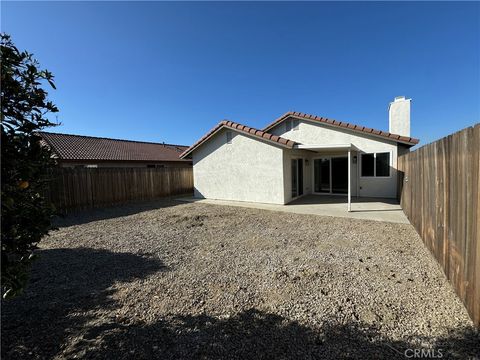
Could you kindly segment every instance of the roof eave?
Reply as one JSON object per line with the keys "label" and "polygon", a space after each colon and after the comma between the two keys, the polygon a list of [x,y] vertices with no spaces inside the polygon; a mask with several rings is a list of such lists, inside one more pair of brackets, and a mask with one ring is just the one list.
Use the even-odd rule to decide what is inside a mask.
{"label": "roof eave", "polygon": [[188,162],[188,160],[177,158],[179,159],[109,159],[87,158],[68,158],[65,157],[61,158],[55,158],[61,162],[88,162],[109,163],[107,162],[114,163],[122,163],[126,162],[143,163],[167,162]]}
{"label": "roof eave", "polygon": [[[183,159],[188,156],[199,147],[222,129],[226,128],[251,137],[256,139],[262,141],[266,142],[272,145],[292,149],[296,144],[294,141],[270,134],[266,134],[271,137],[267,138],[257,133],[259,132],[263,134],[265,133],[265,131],[252,128],[246,126],[241,124],[235,123],[231,121],[225,120],[221,122],[203,137],[188,149],[182,153],[179,157]],[[273,138],[279,140],[270,140]]]}
{"label": "roof eave", "polygon": [[266,132],[268,131],[284,120],[289,116],[293,115],[294,113],[293,111],[289,111],[287,112],[278,118],[276,119],[261,130]]}
{"label": "roof eave", "polygon": [[[411,146],[415,146],[419,143],[419,139],[403,137],[400,135],[388,133],[392,136],[383,135],[387,133],[382,131],[338,121],[312,115],[304,114],[304,116],[300,113],[289,111],[278,118],[264,128],[263,127],[262,131],[266,132],[270,130],[274,127],[280,124],[285,120],[290,117],[302,120],[310,121],[323,124],[327,126],[332,126],[336,128],[341,128],[365,135],[370,135],[382,139]],[[363,129],[368,129],[372,131],[364,131]],[[342,124],[346,124],[346,126],[342,126]],[[326,121],[321,121],[322,118]],[[361,127],[362,129],[358,129]]]}

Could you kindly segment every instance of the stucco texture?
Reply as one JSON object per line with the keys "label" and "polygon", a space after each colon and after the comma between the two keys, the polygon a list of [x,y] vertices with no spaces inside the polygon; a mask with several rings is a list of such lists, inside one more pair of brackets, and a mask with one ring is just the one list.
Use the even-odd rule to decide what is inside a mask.
{"label": "stucco texture", "polygon": [[[279,124],[270,131],[271,133],[284,138],[292,140],[305,145],[329,145],[352,144],[358,151],[352,151],[352,158],[357,155],[357,163],[351,163],[352,179],[352,196],[373,197],[385,197],[392,198],[396,197],[397,189],[397,143],[391,141],[381,139],[368,135],[358,135],[352,131],[344,130],[339,128],[307,121],[301,119],[297,130],[286,131],[285,122]],[[359,171],[361,164],[361,153],[372,153],[375,152],[390,152],[390,176],[381,178],[371,177],[361,177]],[[311,185],[313,174],[313,159],[317,157],[346,155],[346,151],[320,151],[315,153],[304,151],[305,159],[308,159],[308,165],[304,166],[305,193],[312,193]],[[289,170],[285,168],[286,174],[286,182],[285,195],[290,189],[287,184],[289,177]],[[288,160],[285,160],[285,167],[289,164]]]}
{"label": "stucco texture", "polygon": [[[279,204],[284,204],[283,157],[283,148],[253,138],[245,134],[230,130],[222,129],[210,139],[193,152],[194,190],[194,197],[224,200],[246,201]],[[231,144],[227,144],[226,130],[233,134]]]}

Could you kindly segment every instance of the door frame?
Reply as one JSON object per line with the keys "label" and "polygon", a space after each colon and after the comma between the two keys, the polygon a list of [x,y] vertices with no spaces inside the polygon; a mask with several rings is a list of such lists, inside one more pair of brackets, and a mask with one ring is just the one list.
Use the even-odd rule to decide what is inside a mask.
{"label": "door frame", "polygon": [[[302,192],[301,196],[299,193],[300,185],[299,169],[298,162],[297,163],[297,196],[293,197],[292,190],[293,184],[291,184],[290,189],[291,200],[294,200],[299,198],[305,195],[305,185],[304,187],[305,181],[305,158],[298,156],[294,156],[290,158],[290,168],[291,166],[291,161],[294,160],[296,161],[301,160],[302,164],[302,177],[301,175],[302,182],[301,187],[302,185]],[[291,174],[292,178],[293,174]]]}
{"label": "door frame", "polygon": [[[332,163],[331,159],[334,158],[343,157],[347,157],[347,163],[348,161],[348,154],[344,155],[332,155],[316,156],[311,158],[312,166],[311,164],[312,172],[311,180],[312,182],[312,194],[317,195],[325,195],[344,196],[348,196],[348,194],[342,193],[333,193],[332,190],[333,186],[332,181]],[[328,159],[329,161],[329,173],[330,191],[328,192],[315,192],[315,162],[313,162],[317,159]]]}

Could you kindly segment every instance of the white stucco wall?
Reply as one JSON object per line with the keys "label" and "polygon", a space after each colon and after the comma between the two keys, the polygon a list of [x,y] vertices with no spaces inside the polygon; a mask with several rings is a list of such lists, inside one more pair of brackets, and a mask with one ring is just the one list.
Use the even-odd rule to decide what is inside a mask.
{"label": "white stucco wall", "polygon": [[208,141],[193,152],[194,196],[201,198],[268,203],[284,204],[283,159],[283,148],[253,138],[247,135],[231,130],[233,136],[231,145],[226,142],[226,130],[222,129]]}
{"label": "white stucco wall", "polygon": [[[352,152],[352,157],[357,154],[357,164],[351,164],[352,168],[352,195],[355,196],[358,189],[358,196],[371,197],[386,197],[395,198],[397,186],[397,142],[390,141],[367,135],[360,135],[357,133],[339,128],[304,120],[300,120],[298,130],[291,130],[286,132],[285,121],[268,131],[272,133],[305,145],[327,145],[352,144],[359,150],[358,154]],[[385,152],[390,152],[390,161],[391,163],[390,176],[385,178],[367,177],[362,177],[357,174],[357,169],[360,169],[361,158],[359,154],[362,153]],[[333,154],[325,152],[310,155],[309,180],[311,182],[313,167],[313,158]],[[285,194],[290,189],[289,184],[285,183]]]}

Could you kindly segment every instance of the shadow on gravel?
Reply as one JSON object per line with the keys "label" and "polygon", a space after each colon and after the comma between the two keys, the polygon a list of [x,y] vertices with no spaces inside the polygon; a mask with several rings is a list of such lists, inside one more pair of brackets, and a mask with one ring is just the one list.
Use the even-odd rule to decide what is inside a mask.
{"label": "shadow on gravel", "polygon": [[115,218],[137,214],[143,212],[185,204],[174,199],[176,198],[166,198],[158,200],[145,202],[133,203],[115,206],[100,208],[82,210],[78,211],[74,211],[69,214],[60,216],[55,219],[54,224],[57,227],[65,227],[84,224],[90,222]]}
{"label": "shadow on gravel", "polygon": [[115,310],[121,306],[112,296],[116,290],[111,286],[118,282],[128,282],[143,278],[160,271],[168,271],[161,261],[146,254],[116,253],[97,249],[80,248],[46,250],[40,251],[41,258],[34,266],[31,282],[25,294],[13,300],[2,303],[2,359],[94,358],[105,359],[338,359],[346,358],[357,359],[404,359],[406,352],[412,359],[415,351],[423,351],[423,358],[434,357],[461,359],[480,359],[480,334],[471,328],[459,329],[446,337],[436,339],[422,338],[397,340],[383,337],[380,330],[370,325],[358,322],[340,322],[336,319],[326,319],[317,327],[311,327],[275,314],[268,313],[255,309],[246,310],[227,318],[221,318],[204,315],[166,316],[149,323],[138,322],[134,315],[124,318],[115,317]]}
{"label": "shadow on gravel", "polygon": [[154,258],[146,254],[118,253],[98,249],[82,248],[56,249],[38,251],[39,258],[34,264],[30,281],[24,294],[14,299],[2,302],[2,325],[1,350],[2,358],[50,358],[59,352],[68,338],[73,336],[88,323],[94,325],[96,320],[94,313],[96,309],[107,309],[115,306],[115,302],[110,296],[116,291],[110,288],[115,282],[127,282],[146,277],[156,272],[168,270],[158,258]]}
{"label": "shadow on gravel", "polygon": [[334,321],[328,321],[321,327],[314,329],[276,315],[251,309],[227,319],[220,319],[204,315],[192,316],[180,316],[150,324],[103,324],[100,330],[89,329],[97,337],[96,346],[76,348],[66,356],[73,357],[131,359],[321,359],[340,359],[344,358],[357,359],[373,358],[380,359],[405,359],[405,354],[413,355],[415,350],[419,351],[423,350],[423,357],[440,357],[462,359],[479,357],[479,334],[470,329],[460,330],[448,337],[434,340],[424,339],[429,345],[419,345],[418,339],[414,342],[393,340],[382,338],[378,330],[367,325],[358,323],[339,324]]}

